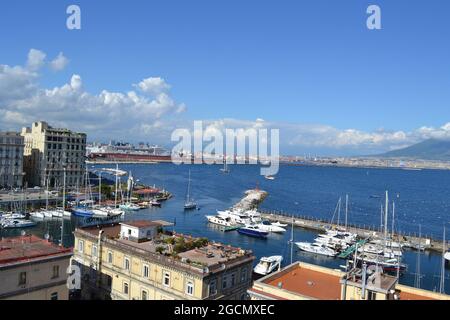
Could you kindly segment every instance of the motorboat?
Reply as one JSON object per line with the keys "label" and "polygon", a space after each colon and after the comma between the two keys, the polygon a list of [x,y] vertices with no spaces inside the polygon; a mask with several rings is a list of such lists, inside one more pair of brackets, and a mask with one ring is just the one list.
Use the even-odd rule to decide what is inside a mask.
{"label": "motorboat", "polygon": [[150,201],[150,205],[152,206],[161,207],[161,202],[157,201],[159,200],[153,199]]}
{"label": "motorboat", "polygon": [[11,219],[6,219],[2,221],[2,227],[7,229],[10,228],[26,228],[36,226],[37,223],[29,220]]}
{"label": "motorboat", "polygon": [[235,226],[231,221],[231,219],[229,218],[224,218],[220,216],[207,215],[206,217],[208,221],[209,222],[213,224],[214,224],[226,227],[231,227]]}
{"label": "motorboat", "polygon": [[286,229],[282,228],[283,227],[276,226],[270,223],[269,221],[265,220],[258,224],[257,225],[260,229],[269,232],[278,233],[282,233],[286,232]]}
{"label": "motorboat", "polygon": [[301,250],[312,253],[333,257],[337,255],[337,252],[328,247],[323,244],[316,243],[302,242],[295,242],[296,246]]}
{"label": "motorboat", "polygon": [[283,260],[283,256],[272,256],[268,257],[263,257],[261,258],[259,263],[255,266],[254,271],[256,273],[264,276],[269,274],[277,270],[281,269],[281,264]]}
{"label": "motorboat", "polygon": [[238,229],[238,233],[249,236],[259,238],[267,238],[267,237],[269,233],[266,231],[262,230],[256,225],[245,225],[245,226]]}
{"label": "motorboat", "polygon": [[238,210],[237,211],[246,216],[249,217],[252,223],[260,223],[262,222],[261,213],[255,210],[248,210],[243,212]]}
{"label": "motorboat", "polygon": [[284,224],[279,222],[279,221],[275,222],[272,222],[273,227],[274,226],[277,226],[282,228],[286,228],[288,225],[289,224]]}
{"label": "motorboat", "polygon": [[361,253],[367,253],[380,255],[383,254],[383,248],[378,245],[374,244],[364,244],[364,245],[358,248],[358,252]]}
{"label": "motorboat", "polygon": [[252,222],[250,217],[249,217],[245,214],[235,211],[226,210],[224,211],[217,211],[217,215],[223,218],[229,218],[232,223],[237,224],[244,225],[251,224]]}
{"label": "motorboat", "polygon": [[125,203],[120,205],[119,204],[119,208],[127,211],[137,211],[141,209],[141,207],[135,204],[131,203]]}
{"label": "motorboat", "polygon": [[267,175],[266,177],[265,175],[265,179],[270,180],[275,180],[275,177],[271,175]]}
{"label": "motorboat", "polygon": [[446,262],[450,262],[450,250],[448,253],[447,251],[444,255],[444,259],[448,261]]}

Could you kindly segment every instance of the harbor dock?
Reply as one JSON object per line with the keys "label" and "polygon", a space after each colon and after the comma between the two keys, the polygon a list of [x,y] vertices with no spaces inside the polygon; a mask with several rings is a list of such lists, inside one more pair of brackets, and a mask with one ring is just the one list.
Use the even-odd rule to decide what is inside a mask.
{"label": "harbor dock", "polygon": [[[294,221],[294,227],[312,230],[321,233],[331,229],[343,228],[343,225],[338,225],[325,220],[313,217],[299,216],[299,215],[261,209],[258,209],[264,219],[274,222],[276,221],[287,224],[292,225],[292,221]],[[394,240],[399,241],[407,246],[421,244],[425,250],[438,252],[441,253],[443,249],[443,241],[438,239],[434,239],[428,236],[422,236],[420,239],[416,233],[395,233],[393,237]],[[357,234],[361,239],[374,238],[378,238],[383,239],[384,233],[374,226],[364,225],[349,225],[347,227],[347,231]],[[449,243],[447,241],[446,248],[449,248]]]}

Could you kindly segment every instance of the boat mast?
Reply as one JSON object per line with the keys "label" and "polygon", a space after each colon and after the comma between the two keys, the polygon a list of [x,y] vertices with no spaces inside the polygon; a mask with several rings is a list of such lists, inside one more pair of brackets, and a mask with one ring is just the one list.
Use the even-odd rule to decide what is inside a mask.
{"label": "boat mast", "polygon": [[347,193],[346,195],[345,211],[345,229],[347,232],[348,218],[348,201],[349,197]]}
{"label": "boat mast", "polygon": [[63,190],[62,209],[62,213],[63,217],[61,227],[61,237],[60,244],[63,248],[64,230],[64,221],[65,203],[65,197],[66,179],[66,167],[64,167],[63,170]]}
{"label": "boat mast", "polygon": [[189,203],[190,201],[190,190],[191,176],[191,172],[189,168],[188,188],[187,191],[186,199],[186,203]]}
{"label": "boat mast", "polygon": [[341,206],[341,202],[342,198],[340,197],[338,201],[338,211],[337,224],[338,228],[340,225],[340,218]]}
{"label": "boat mast", "polygon": [[441,275],[440,284],[440,288],[439,292],[442,294],[445,294],[445,260],[444,256],[446,252],[446,229],[444,224],[443,237],[443,245],[442,258]]}
{"label": "boat mast", "polygon": [[118,165],[116,162],[116,166],[115,183],[115,208],[117,208],[117,198],[118,182]]}
{"label": "boat mast", "polygon": [[395,212],[395,201],[393,201],[392,206],[392,220],[391,241],[391,250],[393,246],[394,234],[394,228]]}
{"label": "boat mast", "polygon": [[388,195],[388,191],[386,191],[385,202],[385,207],[384,224],[384,251],[386,251],[387,241],[387,234],[388,230],[387,228],[388,216],[389,200]]}
{"label": "boat mast", "polygon": [[418,250],[417,259],[416,270],[415,287],[420,288],[421,284],[420,285],[421,279],[420,263],[421,249],[421,224],[419,224],[419,239]]}
{"label": "boat mast", "polygon": [[294,215],[292,216],[291,233],[291,237],[290,241],[291,247],[290,264],[294,263],[293,262],[293,247],[294,243],[293,239],[294,235]]}
{"label": "boat mast", "polygon": [[99,171],[99,205],[101,205],[101,194],[102,196],[101,191],[101,171]]}

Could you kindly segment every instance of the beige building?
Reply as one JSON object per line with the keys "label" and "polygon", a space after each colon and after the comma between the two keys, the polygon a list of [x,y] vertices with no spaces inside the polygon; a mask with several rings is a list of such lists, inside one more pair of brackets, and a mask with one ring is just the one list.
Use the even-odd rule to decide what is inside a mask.
{"label": "beige building", "polygon": [[361,269],[355,268],[346,273],[342,271],[309,264],[301,262],[297,262],[277,272],[262,278],[254,282],[253,287],[248,292],[252,300],[450,300],[450,296],[429,291],[401,285],[398,284],[397,278],[380,272],[370,268],[366,269],[365,274]]}
{"label": "beige building", "polygon": [[23,167],[24,139],[19,133],[11,132],[0,132],[0,188],[21,188],[23,185],[23,178],[24,174]]}
{"label": "beige building", "polygon": [[69,265],[72,253],[72,249],[62,248],[46,240],[33,236],[24,236],[13,238],[5,238],[0,241],[0,299],[29,300],[68,300],[68,289],[66,284],[67,278],[66,271]]}
{"label": "beige building", "polygon": [[64,168],[66,168],[66,185],[71,186],[82,185],[84,180],[85,168],[86,144],[86,134],[82,133],[73,132],[67,129],[52,128],[45,122],[34,122],[31,128],[23,128],[21,134],[24,138],[24,167],[26,174],[25,179],[29,186],[45,186],[47,180],[50,187],[55,187],[62,186]]}
{"label": "beige building", "polygon": [[100,230],[96,227],[89,227],[75,230],[75,246],[72,264],[80,267],[82,276],[81,295],[83,299],[151,300],[246,299],[247,289],[251,287],[252,265],[255,258],[251,251],[215,243],[209,243],[207,239],[195,238],[169,232],[163,232],[162,228],[171,224],[161,221],[134,221],[102,227]]}

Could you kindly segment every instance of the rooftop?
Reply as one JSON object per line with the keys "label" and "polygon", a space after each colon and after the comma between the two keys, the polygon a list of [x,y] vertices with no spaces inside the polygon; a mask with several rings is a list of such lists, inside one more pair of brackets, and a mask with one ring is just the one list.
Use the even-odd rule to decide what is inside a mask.
{"label": "rooftop", "polygon": [[167,226],[171,225],[170,223],[162,221],[139,220],[135,220],[135,221],[124,222],[120,223],[122,225],[134,227],[139,228],[155,227],[162,226]]}
{"label": "rooftop", "polygon": [[[267,286],[287,291],[294,294],[314,299],[327,300],[340,300],[341,296],[341,287],[340,280],[343,273],[336,271],[303,263],[297,263],[286,268],[267,277],[261,279],[256,283],[260,282],[263,286]],[[258,294],[258,285],[250,290],[256,290]]]}
{"label": "rooftop", "polygon": [[10,238],[5,238],[0,240],[0,267],[19,263],[23,263],[32,261],[36,261],[55,256],[70,254],[73,250],[69,248],[63,248],[48,241],[32,235],[25,236]]}
{"label": "rooftop", "polygon": [[[198,273],[212,272],[222,270],[224,264],[229,267],[246,261],[251,262],[254,258],[252,251],[225,245],[218,243],[211,243],[205,238],[196,238],[191,236],[169,232],[160,233],[152,239],[142,242],[131,241],[126,239],[120,238],[120,224],[112,224],[99,227],[88,227],[76,229],[75,232],[76,236],[88,236],[97,238],[101,229],[104,239],[114,246],[121,247],[126,251],[150,258],[157,259],[162,263],[161,257],[164,257],[167,263],[174,264],[188,268],[196,268]],[[164,226],[173,224],[163,221],[158,220],[156,221],[136,221],[121,223],[128,225],[138,225],[139,227],[152,225]]]}

